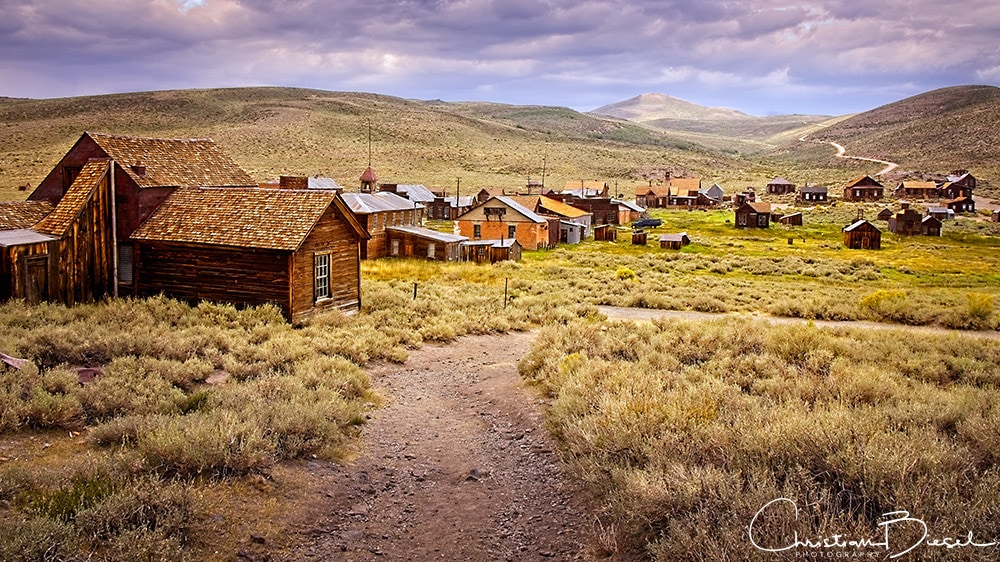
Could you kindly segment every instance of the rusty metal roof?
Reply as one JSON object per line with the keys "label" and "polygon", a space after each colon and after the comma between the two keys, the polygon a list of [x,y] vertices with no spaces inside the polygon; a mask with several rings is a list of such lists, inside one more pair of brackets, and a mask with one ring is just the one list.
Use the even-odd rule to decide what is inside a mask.
{"label": "rusty metal roof", "polygon": [[356,220],[336,192],[320,190],[282,190],[251,188],[183,188],[174,192],[131,237],[136,240],[151,240],[294,251],[300,247],[319,220],[331,205],[336,205],[354,229],[364,238],[370,237]]}
{"label": "rusty metal roof", "polygon": [[87,132],[83,136],[88,136],[125,170],[140,188],[155,187],[185,187],[192,186],[215,187],[253,186],[257,183],[210,139],[171,139],[138,137]]}
{"label": "rusty metal roof", "polygon": [[54,208],[52,204],[47,201],[13,201],[11,202],[0,202],[0,231],[5,230],[30,228],[50,213]]}
{"label": "rusty metal roof", "polygon": [[34,230],[46,234],[61,236],[65,234],[90,199],[95,189],[108,172],[111,161],[104,159],[91,159],[81,170],[67,191],[52,212],[34,226]]}

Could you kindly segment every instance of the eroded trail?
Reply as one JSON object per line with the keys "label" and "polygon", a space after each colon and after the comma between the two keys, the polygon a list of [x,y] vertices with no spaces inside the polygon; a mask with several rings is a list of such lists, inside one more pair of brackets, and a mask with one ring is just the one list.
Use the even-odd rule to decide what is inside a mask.
{"label": "eroded trail", "polygon": [[578,493],[562,473],[551,440],[543,428],[539,403],[522,384],[515,364],[528,350],[533,337],[529,332],[503,335],[466,337],[446,346],[429,345],[412,353],[405,365],[381,365],[370,370],[374,383],[388,398],[387,406],[374,412],[364,431],[360,456],[342,466],[317,463],[314,475],[325,489],[324,497],[313,505],[314,519],[291,525],[280,548],[269,553],[274,560],[449,560],[565,560],[584,559],[591,526]]}

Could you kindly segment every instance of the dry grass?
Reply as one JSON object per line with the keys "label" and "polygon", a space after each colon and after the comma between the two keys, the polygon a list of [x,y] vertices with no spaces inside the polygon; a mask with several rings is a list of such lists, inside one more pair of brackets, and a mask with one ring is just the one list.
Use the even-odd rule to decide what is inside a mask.
{"label": "dry grass", "polygon": [[[778,516],[759,528],[758,544],[778,545],[797,530],[802,537],[878,538],[880,515],[901,508],[926,521],[935,536],[963,536],[970,531],[987,543],[994,536],[993,515],[1000,507],[994,490],[999,481],[995,439],[1000,432],[997,410],[1000,342],[960,337],[918,339],[905,332],[869,332],[761,325],[742,322],[613,324],[576,323],[560,329],[546,328],[520,366],[522,374],[549,395],[548,425],[559,438],[574,473],[603,497],[603,525],[624,529],[632,548],[644,548],[656,560],[757,560],[765,556],[748,542],[747,528],[755,513],[769,501],[789,497],[806,513],[796,522]],[[996,551],[971,549],[946,559],[990,559]],[[916,559],[944,558],[942,549],[924,549]]]}

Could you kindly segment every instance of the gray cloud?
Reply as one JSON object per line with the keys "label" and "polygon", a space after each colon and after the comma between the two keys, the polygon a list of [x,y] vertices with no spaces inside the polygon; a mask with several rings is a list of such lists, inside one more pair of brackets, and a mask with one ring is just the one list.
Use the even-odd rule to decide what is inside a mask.
{"label": "gray cloud", "polygon": [[359,89],[410,97],[554,104],[586,109],[649,91],[660,91],[704,104],[732,106],[755,114],[778,111],[836,113],[863,110],[888,101],[944,85],[1000,81],[1000,10],[993,0],[958,0],[946,7],[929,0],[808,0],[792,4],[782,0],[402,0],[106,0],[98,3],[84,0],[0,1],[0,95],[48,97],[131,90],[268,84],[337,89]]}

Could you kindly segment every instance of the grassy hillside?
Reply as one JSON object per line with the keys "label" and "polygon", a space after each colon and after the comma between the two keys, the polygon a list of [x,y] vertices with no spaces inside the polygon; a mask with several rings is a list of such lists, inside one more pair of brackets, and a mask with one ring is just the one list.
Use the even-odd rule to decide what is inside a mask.
{"label": "grassy hillside", "polygon": [[175,137],[212,137],[258,181],[286,173],[327,175],[352,188],[368,162],[368,122],[372,126],[373,163],[381,181],[415,182],[453,190],[460,176],[463,194],[485,187],[522,187],[528,177],[540,178],[545,155],[548,186],[562,186],[566,181],[582,179],[618,180],[626,191],[649,175],[660,176],[663,169],[701,174],[716,181],[749,181],[755,172],[736,157],[631,124],[584,115],[565,108],[423,102],[378,95],[283,88],[228,89],[171,91],[43,100],[0,99],[0,199],[18,199],[27,195],[13,189],[24,182],[35,186],[84,131]]}
{"label": "grassy hillside", "polygon": [[[889,160],[900,164],[901,174],[946,173],[958,169],[967,169],[986,183],[1000,185],[1000,133],[996,126],[1000,119],[1000,88],[989,86],[961,86],[936,90],[886,105],[850,118],[812,135],[814,140],[831,140],[843,144],[851,154]],[[779,158],[797,161],[812,161],[816,146],[788,145]]]}

